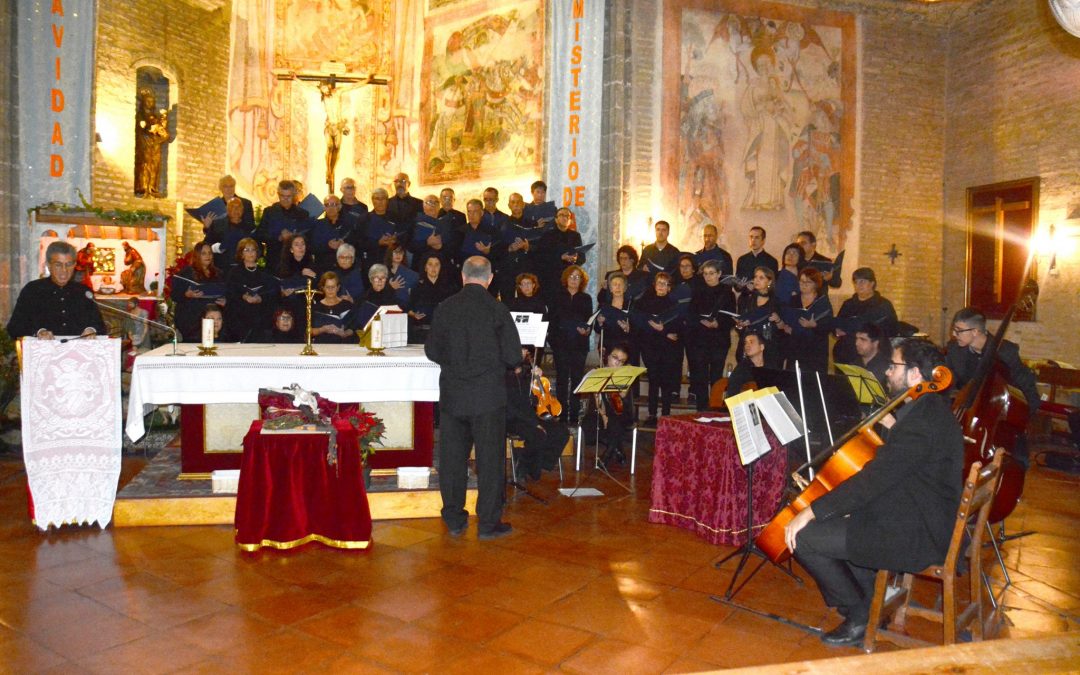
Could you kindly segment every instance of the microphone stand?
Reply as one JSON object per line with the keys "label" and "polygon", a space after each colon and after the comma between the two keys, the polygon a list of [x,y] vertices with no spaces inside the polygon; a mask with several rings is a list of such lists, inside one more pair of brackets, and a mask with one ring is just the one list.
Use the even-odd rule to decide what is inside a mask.
{"label": "microphone stand", "polygon": [[165,329],[171,332],[172,336],[172,352],[171,356],[178,356],[183,354],[177,354],[178,342],[178,333],[175,328],[167,324],[155,321],[137,314],[128,312],[99,301],[94,297],[92,291],[87,291],[86,297],[99,307],[121,315],[156,327]]}

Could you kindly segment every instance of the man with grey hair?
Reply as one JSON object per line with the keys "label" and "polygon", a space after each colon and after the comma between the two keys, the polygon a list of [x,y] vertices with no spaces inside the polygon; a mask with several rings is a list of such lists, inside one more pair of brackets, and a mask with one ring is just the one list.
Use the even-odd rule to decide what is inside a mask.
{"label": "man with grey hair", "polygon": [[384,260],[387,250],[397,244],[400,228],[391,220],[388,210],[389,194],[384,188],[376,188],[371,192],[372,209],[367,215],[362,228],[364,245],[365,261],[365,269],[371,265]]}
{"label": "man with grey hair", "polygon": [[76,250],[70,243],[56,240],[46,248],[46,266],[50,276],[32,281],[21,291],[6,329],[12,338],[31,336],[50,340],[56,335],[83,335],[106,334],[107,330],[99,311],[92,299],[92,291],[82,284],[71,283],[74,275]]}
{"label": "man with grey hair", "polygon": [[516,328],[508,310],[486,291],[493,277],[490,262],[481,255],[466,258],[462,267],[462,290],[441,303],[436,311],[425,347],[426,356],[440,366],[439,483],[443,501],[442,517],[452,536],[460,536],[467,527],[468,515],[464,507],[468,477],[467,465],[470,448],[475,445],[478,497],[476,507],[479,539],[492,539],[511,533],[512,527],[501,521],[505,475],[505,434],[506,404],[505,373],[521,361],[521,346]]}

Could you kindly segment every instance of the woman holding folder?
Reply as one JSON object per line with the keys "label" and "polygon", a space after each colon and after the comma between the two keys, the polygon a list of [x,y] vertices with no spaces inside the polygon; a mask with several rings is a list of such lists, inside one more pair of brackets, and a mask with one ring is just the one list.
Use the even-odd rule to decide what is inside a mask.
{"label": "woman holding folder", "polygon": [[670,293],[672,282],[670,275],[665,272],[658,272],[653,279],[653,292],[645,295],[637,304],[634,313],[634,327],[648,373],[648,406],[649,416],[643,424],[649,427],[656,426],[658,408],[663,416],[669,415],[680,386],[682,353],[680,346],[680,324],[678,308]]}
{"label": "woman holding folder", "polygon": [[798,274],[799,294],[791,298],[787,307],[781,307],[781,329],[786,335],[784,349],[785,367],[793,371],[797,360],[802,370],[811,370],[823,373],[828,371],[829,335],[832,326],[833,310],[824,286],[825,282],[821,273],[813,267],[806,267]]}
{"label": "woman holding folder", "polygon": [[556,369],[556,395],[562,405],[567,422],[572,426],[577,425],[579,410],[577,397],[571,393],[584,375],[584,369],[589,347],[589,338],[592,328],[589,322],[593,312],[593,298],[585,291],[588,281],[587,273],[578,265],[570,265],[563,272],[561,278],[561,288],[557,291],[552,309],[554,324],[551,340]]}
{"label": "woman holding folder", "polygon": [[237,246],[236,258],[238,263],[231,268],[226,278],[226,325],[235,327],[235,337],[244,343],[264,334],[266,329],[270,327],[279,294],[279,287],[276,277],[258,266],[260,247],[256,239],[248,237],[241,240]]}
{"label": "woman holding folder", "polygon": [[201,338],[201,326],[200,319],[207,304],[212,303],[225,305],[225,288],[224,277],[221,272],[214,264],[214,258],[211,245],[207,240],[194,245],[191,256],[191,264],[183,268],[172,278],[170,296],[174,303],[174,323],[184,342],[199,342]]}

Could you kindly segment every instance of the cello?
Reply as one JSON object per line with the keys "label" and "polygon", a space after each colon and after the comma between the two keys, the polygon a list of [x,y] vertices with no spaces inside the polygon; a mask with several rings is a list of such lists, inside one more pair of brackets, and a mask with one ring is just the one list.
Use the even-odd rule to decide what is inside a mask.
{"label": "cello", "polygon": [[1025,477],[1025,468],[1011,452],[1026,427],[1029,414],[1029,404],[1014,395],[1002,371],[1004,367],[997,361],[997,350],[1018,308],[1030,309],[1039,291],[1037,284],[1027,277],[1028,266],[1024,268],[1023,284],[1016,300],[1006,313],[994,335],[989,338],[982,352],[975,374],[954,399],[953,412],[962,427],[965,438],[965,475],[975,461],[985,463],[992,460],[995,447],[1005,451],[1001,471],[1001,479],[988,519],[989,524],[1001,522],[1011,514],[1022,495]]}
{"label": "cello", "polygon": [[792,476],[802,490],[790,503],[781,509],[755,539],[755,544],[766,557],[774,563],[780,564],[792,556],[785,540],[785,528],[797,515],[819,497],[827,493],[862,469],[864,465],[874,458],[876,451],[884,442],[873,427],[893,410],[926,394],[945,391],[952,383],[952,372],[944,366],[938,366],[933,370],[931,380],[919,383],[893,399],[844,435],[830,448],[821,453],[810,462],[799,469],[821,464],[814,477],[809,483],[796,471]]}

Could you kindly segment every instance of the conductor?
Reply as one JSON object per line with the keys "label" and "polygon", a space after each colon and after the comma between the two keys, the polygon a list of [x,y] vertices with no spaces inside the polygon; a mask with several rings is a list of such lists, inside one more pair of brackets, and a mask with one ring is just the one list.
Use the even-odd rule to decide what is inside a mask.
{"label": "conductor", "polygon": [[490,262],[482,256],[471,256],[462,265],[463,289],[442,302],[436,311],[425,347],[426,356],[441,367],[440,383],[439,481],[443,504],[441,514],[451,536],[460,536],[467,526],[468,515],[464,507],[467,487],[467,465],[470,449],[475,443],[478,486],[477,510],[479,539],[486,540],[510,534],[512,527],[501,520],[505,474],[506,371],[521,362],[521,347],[518,333],[508,310],[486,291],[493,277]]}

